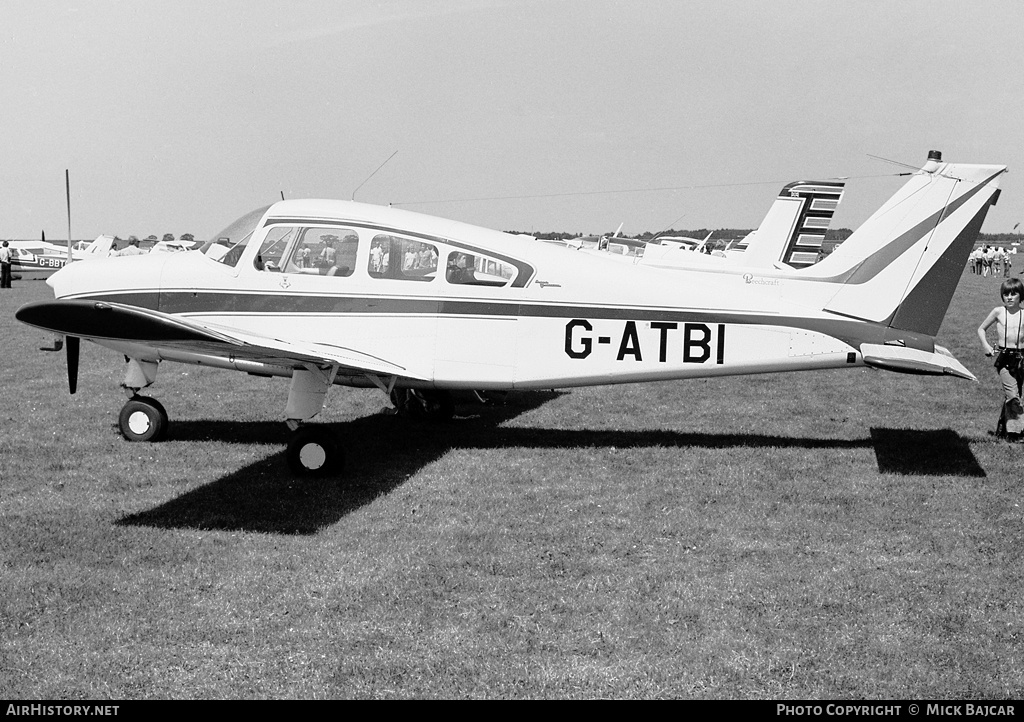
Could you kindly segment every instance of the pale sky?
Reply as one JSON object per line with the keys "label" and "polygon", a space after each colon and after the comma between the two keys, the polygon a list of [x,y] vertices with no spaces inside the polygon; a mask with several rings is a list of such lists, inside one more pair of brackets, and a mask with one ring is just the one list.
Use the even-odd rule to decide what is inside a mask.
{"label": "pale sky", "polygon": [[1007,164],[1011,171],[982,231],[1005,232],[1024,219],[1024,49],[1024,4],[1019,0],[784,0],[348,0],[0,0],[0,238],[67,238],[64,172],[70,170],[73,238],[183,233],[206,239],[252,208],[286,197],[350,198],[400,207],[504,230],[592,233],[622,229],[628,235],[674,228],[754,228],[786,182],[848,176],[847,194],[832,227],[856,227],[900,185],[902,167],[873,159],[872,154],[919,167],[933,148],[950,161]]}

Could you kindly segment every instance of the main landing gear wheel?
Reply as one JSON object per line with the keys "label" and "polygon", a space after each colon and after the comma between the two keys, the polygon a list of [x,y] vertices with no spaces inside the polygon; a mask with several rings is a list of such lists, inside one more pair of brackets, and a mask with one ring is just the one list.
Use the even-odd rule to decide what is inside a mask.
{"label": "main landing gear wheel", "polygon": [[480,404],[489,406],[505,404],[508,396],[508,391],[473,390],[473,395]]}
{"label": "main landing gear wheel", "polygon": [[399,413],[414,418],[424,418],[434,421],[450,421],[454,415],[455,409],[454,400],[450,392],[434,390],[396,389],[391,392],[391,401]]}
{"label": "main landing gear wheel", "polygon": [[294,434],[287,447],[286,458],[289,466],[296,475],[308,477],[323,477],[340,473],[344,466],[344,454],[334,434],[322,427],[311,426],[301,428]]}
{"label": "main landing gear wheel", "polygon": [[134,396],[124,406],[119,415],[119,428],[124,438],[130,441],[157,441],[165,435],[169,424],[167,412],[157,400],[148,397]]}

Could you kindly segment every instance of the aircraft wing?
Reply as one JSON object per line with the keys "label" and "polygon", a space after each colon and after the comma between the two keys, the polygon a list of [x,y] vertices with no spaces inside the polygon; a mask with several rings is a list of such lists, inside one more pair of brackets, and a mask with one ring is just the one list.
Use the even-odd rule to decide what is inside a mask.
{"label": "aircraft wing", "polygon": [[93,340],[122,341],[160,348],[235,358],[284,367],[301,368],[309,364],[320,366],[337,366],[354,371],[387,375],[410,376],[404,367],[354,349],[308,341],[291,341],[264,336],[218,325],[208,324],[148,309],[116,303],[79,300],[56,300],[28,303],[16,312],[16,318],[29,325],[60,334]]}

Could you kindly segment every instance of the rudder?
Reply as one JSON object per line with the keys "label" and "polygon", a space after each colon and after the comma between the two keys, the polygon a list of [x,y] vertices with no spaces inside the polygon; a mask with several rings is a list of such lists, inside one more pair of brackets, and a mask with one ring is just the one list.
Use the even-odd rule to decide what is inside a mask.
{"label": "rudder", "polygon": [[938,153],[933,152],[927,165],[870,218],[820,266],[822,271],[841,265],[846,266],[832,279],[843,284],[823,309],[847,317],[884,324],[892,328],[932,337],[937,333],[989,207],[998,196],[998,178],[1007,169],[1003,166],[940,163]]}

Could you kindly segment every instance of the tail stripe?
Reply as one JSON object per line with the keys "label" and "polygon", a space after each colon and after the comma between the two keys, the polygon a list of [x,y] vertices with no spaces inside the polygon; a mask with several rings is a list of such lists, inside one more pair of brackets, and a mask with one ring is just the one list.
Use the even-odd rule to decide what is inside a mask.
{"label": "tail stripe", "polygon": [[793,268],[802,268],[814,264],[817,260],[829,225],[843,195],[844,183],[838,182],[799,182],[790,184],[783,188],[780,197],[791,197],[803,199],[803,204],[792,233],[780,260]]}
{"label": "tail stripe", "polygon": [[900,256],[912,247],[926,235],[933,231],[943,218],[951,215],[1005,171],[1000,170],[948,205],[940,209],[891,242],[876,251],[846,273],[825,280],[855,285],[862,284],[870,281]]}

